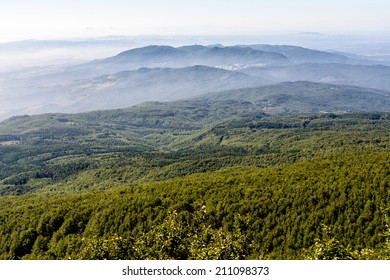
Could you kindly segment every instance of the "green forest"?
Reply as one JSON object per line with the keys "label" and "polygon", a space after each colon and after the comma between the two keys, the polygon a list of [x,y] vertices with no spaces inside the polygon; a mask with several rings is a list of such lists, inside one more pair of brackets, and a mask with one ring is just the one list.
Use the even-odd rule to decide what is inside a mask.
{"label": "green forest", "polygon": [[17,116],[0,123],[0,259],[390,259],[388,216],[390,202],[390,113],[327,113],[284,115],[268,115],[248,102],[232,101],[214,101],[205,99],[165,103],[149,102],[124,110],[99,111],[79,114],[51,114],[32,116]]}

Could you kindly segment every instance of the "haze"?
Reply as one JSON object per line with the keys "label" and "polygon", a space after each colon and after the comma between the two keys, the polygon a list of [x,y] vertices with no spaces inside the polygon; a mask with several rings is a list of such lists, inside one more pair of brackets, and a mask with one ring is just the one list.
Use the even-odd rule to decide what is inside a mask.
{"label": "haze", "polygon": [[335,0],[323,1],[301,0],[296,1],[280,0],[273,1],[251,0],[186,0],[171,0],[161,1],[155,0],[133,1],[116,0],[106,1],[101,0],[57,1],[42,0],[16,1],[0,0],[0,42],[30,39],[51,39],[116,35],[183,35],[187,34],[198,35],[228,34],[237,35],[270,34],[280,32],[318,32],[332,34],[380,34],[387,33],[390,28],[390,2],[383,0]]}

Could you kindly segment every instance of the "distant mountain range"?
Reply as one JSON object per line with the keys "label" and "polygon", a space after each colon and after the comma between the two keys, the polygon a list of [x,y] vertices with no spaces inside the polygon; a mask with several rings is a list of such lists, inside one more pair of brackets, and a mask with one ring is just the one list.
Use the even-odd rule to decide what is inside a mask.
{"label": "distant mountain range", "polygon": [[[223,92],[229,90],[236,90],[244,94],[251,88],[255,87],[257,92],[260,86],[289,82],[307,81],[328,84],[319,89],[319,84],[305,83],[286,83],[270,87],[275,89],[274,94],[268,98],[282,100],[286,104],[276,103],[283,107],[276,110],[274,106],[275,112],[310,111],[299,107],[305,105],[296,100],[300,98],[310,98],[311,88],[316,87],[315,98],[319,103],[315,110],[335,111],[367,110],[382,111],[387,109],[388,101],[372,102],[367,98],[387,98],[390,87],[390,67],[356,59],[341,54],[314,50],[293,46],[258,45],[225,47],[221,45],[202,46],[197,45],[178,47],[152,45],[123,52],[115,56],[78,65],[59,67],[47,67],[31,68],[20,71],[0,74],[0,120],[16,115],[55,112],[83,112],[97,110],[124,108],[148,101],[172,101],[180,99],[193,98],[212,92]],[[326,100],[320,98],[323,91],[330,94],[335,102],[320,104]],[[342,94],[346,95],[341,104],[335,104]],[[282,95],[295,99],[293,106]],[[345,107],[352,97],[359,99]],[[364,87],[363,89],[348,87],[344,85]],[[338,96],[331,94],[336,87]],[[275,105],[273,101],[261,106]],[[333,84],[342,85],[337,87]]]}

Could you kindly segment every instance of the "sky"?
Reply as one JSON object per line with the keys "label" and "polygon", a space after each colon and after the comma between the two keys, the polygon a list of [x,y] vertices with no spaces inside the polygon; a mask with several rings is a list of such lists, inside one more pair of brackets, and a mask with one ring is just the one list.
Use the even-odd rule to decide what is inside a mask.
{"label": "sky", "polygon": [[390,0],[328,0],[324,1],[308,0],[156,0],[13,0],[0,0],[0,42],[33,39],[58,39],[79,38],[115,35],[128,35],[132,36],[145,35],[245,35],[306,32],[316,32],[330,34],[373,34],[377,35],[390,32]]}

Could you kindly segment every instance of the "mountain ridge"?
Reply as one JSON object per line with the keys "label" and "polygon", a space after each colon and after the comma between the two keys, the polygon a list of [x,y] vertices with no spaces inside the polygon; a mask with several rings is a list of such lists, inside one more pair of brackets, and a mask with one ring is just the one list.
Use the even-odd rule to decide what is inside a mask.
{"label": "mountain ridge", "polygon": [[144,67],[152,65],[155,67],[182,67],[194,65],[202,65],[214,67],[218,65],[232,65],[236,64],[249,65],[286,65],[290,64],[287,57],[281,54],[273,52],[268,52],[256,50],[252,48],[235,46],[229,47],[221,47],[215,46],[209,47],[198,45],[194,45],[179,47],[151,45],[145,47],[128,50],[121,53],[116,56],[97,61],[94,63],[101,65],[117,63],[122,64],[128,64],[133,67],[141,62]]}
{"label": "mountain ridge", "polygon": [[[77,112],[128,107],[144,101],[169,101],[194,97],[209,92],[221,91],[289,81],[305,81],[376,88],[390,90],[390,67],[379,65],[364,65],[348,64],[347,56],[292,46],[264,45],[232,46],[210,45],[211,46],[191,45],[179,47],[152,45],[129,50],[112,57],[74,66],[60,67],[43,67],[5,74],[0,74],[0,118],[4,119],[12,115],[45,113],[50,112]],[[321,61],[325,63],[315,63],[293,64],[303,57],[305,62]],[[254,48],[264,49],[269,51],[255,50]],[[334,63],[334,61],[340,61],[346,63]],[[227,69],[231,72],[221,72]]]}

